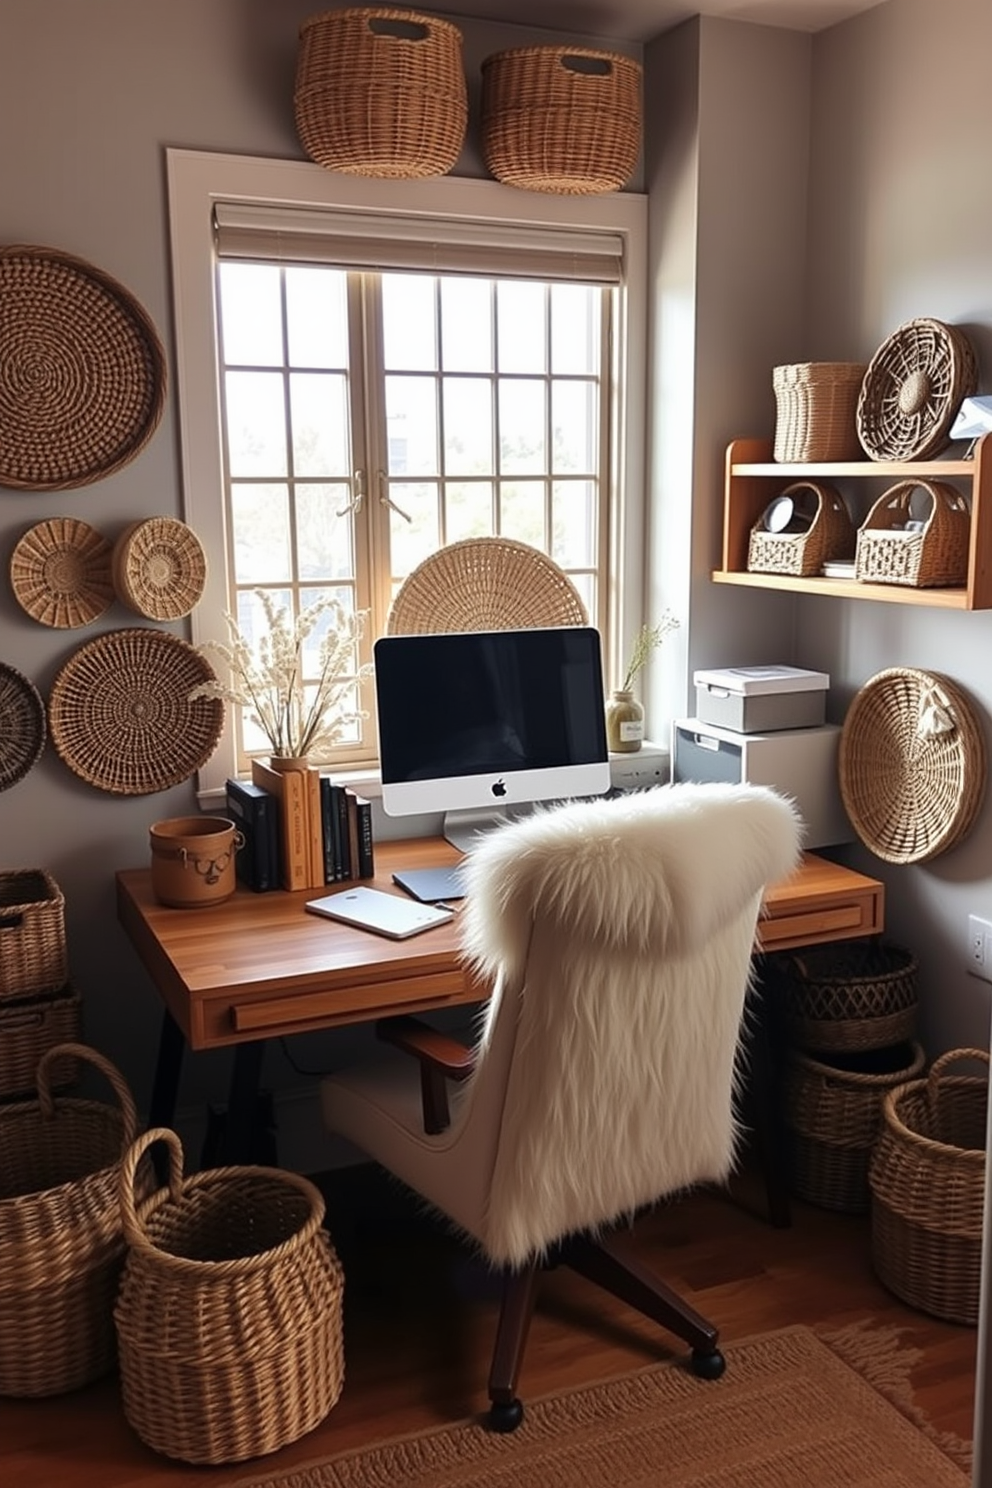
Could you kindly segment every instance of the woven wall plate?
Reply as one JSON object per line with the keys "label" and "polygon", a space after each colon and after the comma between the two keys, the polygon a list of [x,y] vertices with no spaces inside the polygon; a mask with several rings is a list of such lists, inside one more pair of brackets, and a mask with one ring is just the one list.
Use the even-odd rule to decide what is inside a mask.
{"label": "woven wall plate", "polygon": [[43,751],[46,735],[46,718],[43,700],[32,683],[12,666],[0,662],[0,790],[5,790],[27,775]]}
{"label": "woven wall plate", "polygon": [[389,635],[588,625],[585,606],[571,579],[543,552],[526,544],[497,536],[459,541],[437,551],[410,572],[395,596],[386,622]]}
{"label": "woven wall plate", "polygon": [[150,619],[173,620],[187,616],[202,597],[207,571],[205,554],[196,534],[183,522],[162,515],[132,524],[114,544],[112,566],[113,584],[119,599],[133,611]]}
{"label": "woven wall plate", "polygon": [[872,357],[862,383],[856,410],[857,435],[865,452],[874,460],[914,460],[937,455],[949,442],[949,430],[963,398],[978,391],[978,369],[973,347],[961,328],[928,318],[918,318],[905,323],[883,342]]}
{"label": "woven wall plate", "polygon": [[28,529],[15,546],[10,560],[10,580],[16,599],[27,614],[40,623],[57,628],[74,628],[88,624],[106,611],[115,598],[111,575],[111,546],[108,540],[89,524],[71,517],[49,519]]}
{"label": "woven wall plate", "polygon": [[80,647],[56,675],[49,699],[49,728],[56,751],[71,770],[96,788],[118,795],[132,796],[159,792],[189,779],[212,755],[224,723],[224,702],[212,699],[189,700],[190,690],[215,676],[207,661],[185,641],[165,631],[138,628],[113,631]]}
{"label": "woven wall plate", "polygon": [[960,842],[972,828],[985,794],[986,754],[983,730],[966,695],[947,676],[911,668],[889,668],[867,681],[855,697],[843,723],[839,752],[839,780],[844,806],[861,841],[880,858],[893,863],[927,862]]}
{"label": "woven wall plate", "polygon": [[61,490],[82,486],[104,478],[132,460],[150,439],[163,412],[166,384],[165,356],[153,323],[134,296],[108,274],[78,258],[48,247],[17,245],[0,248],[0,485],[27,490]]}

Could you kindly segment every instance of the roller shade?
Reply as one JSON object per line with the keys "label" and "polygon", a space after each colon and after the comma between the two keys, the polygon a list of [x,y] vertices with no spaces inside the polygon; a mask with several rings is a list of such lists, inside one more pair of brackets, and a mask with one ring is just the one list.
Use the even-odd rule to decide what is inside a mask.
{"label": "roller shade", "polygon": [[219,202],[213,206],[216,250],[222,259],[263,259],[281,263],[317,263],[346,269],[403,270],[432,273],[459,273],[484,277],[522,277],[610,285],[622,283],[624,239],[620,233],[509,225],[489,221],[396,214],[286,208]]}

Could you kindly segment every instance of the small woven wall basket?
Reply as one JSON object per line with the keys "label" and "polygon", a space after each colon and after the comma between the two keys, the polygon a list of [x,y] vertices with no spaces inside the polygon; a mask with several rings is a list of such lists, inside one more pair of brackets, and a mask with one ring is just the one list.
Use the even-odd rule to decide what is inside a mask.
{"label": "small woven wall basket", "polygon": [[[856,536],[855,575],[858,580],[921,587],[964,585],[967,577],[970,534],[970,511],[965,497],[952,486],[938,481],[912,480],[898,483],[877,499]],[[911,518],[911,503],[916,491],[923,491],[929,507],[921,531],[906,530],[906,521]]]}
{"label": "small woven wall basket", "polygon": [[928,862],[966,838],[977,817],[986,790],[986,746],[980,721],[963,691],[945,675],[911,668],[887,668],[862,685],[848,709],[842,729],[838,755],[839,786],[846,812],[861,841],[877,856],[892,863]]}
{"label": "small woven wall basket", "polygon": [[588,194],[619,190],[631,176],[639,155],[642,127],[642,68],[634,59],[609,52],[559,46],[510,49],[486,58],[482,65],[482,141],[485,166],[497,180],[524,189],[561,194]]}
{"label": "small woven wall basket", "polygon": [[[124,1412],[144,1443],[167,1456],[194,1463],[212,1464],[239,1461],[271,1452],[313,1430],[337,1401],[344,1378],[342,1323],[343,1273],[322,1222],[325,1206],[317,1188],[291,1172],[255,1166],[216,1168],[182,1178],[182,1148],[174,1132],[156,1127],[137,1140],[121,1166],[119,1192],[128,1256],[115,1310]],[[159,1139],[169,1146],[168,1184],[140,1204],[134,1200],[133,1177],[142,1154]]]}
{"label": "small woven wall basket", "polygon": [[115,542],[112,555],[112,587],[120,601],[137,614],[160,621],[170,621],[188,616],[202,596],[207,574],[207,563],[203,548],[194,531],[179,519],[157,516],[130,525]]}
{"label": "small woven wall basket", "polygon": [[450,22],[415,11],[385,8],[354,8],[313,15],[301,26],[294,96],[297,136],[310,159],[331,170],[378,178],[422,178],[442,175],[451,170],[460,155],[468,119],[467,89],[463,69],[461,32]]}
{"label": "small woven wall basket", "polygon": [[789,1052],[785,1076],[785,1109],[790,1138],[792,1188],[796,1195],[819,1207],[853,1213],[868,1212],[871,1196],[868,1181],[870,1159],[881,1126],[883,1098],[896,1086],[921,1074],[926,1063],[921,1045],[911,1041],[884,1049],[814,1056],[795,1049]]}
{"label": "small woven wall basket", "polygon": [[[31,1096],[36,1087],[37,1068],[42,1055],[57,1044],[80,1042],[82,1035],[82,999],[78,990],[68,985],[56,992],[0,1003],[0,1098]],[[63,1090],[73,1085],[78,1078],[80,1066],[78,1059],[60,1056],[47,1071],[48,1084],[52,1090]]]}
{"label": "small woven wall basket", "polygon": [[16,544],[10,559],[10,580],[15,597],[23,610],[39,623],[57,628],[74,628],[88,624],[103,614],[113,602],[114,592],[111,576],[111,545],[105,537],[86,522],[73,518],[53,518],[31,527]]}
{"label": "small woven wall basket", "polygon": [[[42,1056],[36,1073],[37,1100],[0,1105],[0,1395],[47,1396],[75,1389],[111,1371],[117,1355],[112,1311],[124,1258],[118,1191],[120,1160],[134,1141],[137,1117],[131,1093],[117,1069],[97,1051],[79,1043],[56,1045]],[[52,1094],[52,1078],[68,1058],[92,1065],[109,1081],[118,1105]],[[135,1183],[144,1194],[150,1191],[150,1169],[144,1166]]]}
{"label": "small woven wall basket", "polygon": [[44,701],[34,684],[14,667],[0,661],[0,791],[8,789],[27,775],[43,752],[47,730],[47,719]]}
{"label": "small woven wall basket", "polygon": [[813,948],[776,957],[776,986],[784,1025],[792,1042],[807,1051],[856,1052],[885,1048],[911,1040],[916,1032],[918,999],[917,986],[918,963],[915,956],[906,948],[869,939]]}
{"label": "small woven wall basket", "polygon": [[864,377],[856,409],[856,427],[861,446],[871,459],[901,461],[933,457],[949,444],[949,432],[962,399],[978,391],[978,365],[972,344],[961,328],[925,317],[906,322],[884,341],[872,357]]}
{"label": "small woven wall basket", "polygon": [[773,368],[772,379],[776,403],[774,459],[779,462],[806,462],[857,459],[861,454],[855,414],[866,364],[849,362],[821,362],[779,365]]}
{"label": "small woven wall basket", "polygon": [[954,1062],[972,1060],[989,1065],[987,1051],[957,1048],[936,1059],[926,1078],[906,1082],[889,1092],[884,1101],[882,1127],[870,1164],[872,1264],[880,1280],[904,1302],[936,1317],[963,1324],[977,1324],[979,1312],[986,1148],[988,1075],[949,1073]]}
{"label": "small woven wall basket", "polygon": [[428,557],[409,574],[396,593],[386,621],[389,635],[588,625],[587,611],[571,578],[539,549],[503,537],[468,539],[448,545]]}
{"label": "small woven wall basket", "polygon": [[766,531],[761,518],[752,528],[749,539],[747,568],[751,572],[811,576],[819,573],[823,564],[829,560],[849,558],[854,554],[856,534],[843,498],[832,486],[814,482],[798,482],[785,488],[780,495],[796,498],[812,493],[816,506],[809,529],[799,533]]}
{"label": "small woven wall basket", "polygon": [[68,971],[63,892],[49,873],[39,869],[0,871],[0,1001],[61,989],[67,981]]}

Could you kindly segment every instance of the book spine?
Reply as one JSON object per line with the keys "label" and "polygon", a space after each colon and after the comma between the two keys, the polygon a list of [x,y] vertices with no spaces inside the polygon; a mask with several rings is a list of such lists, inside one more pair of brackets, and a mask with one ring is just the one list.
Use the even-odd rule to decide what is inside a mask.
{"label": "book spine", "polygon": [[268,792],[247,786],[237,780],[228,780],[226,784],[226,802],[228,814],[235,822],[245,841],[236,856],[236,877],[255,893],[268,891],[278,886],[271,846],[271,825],[275,815],[276,802]]}
{"label": "book spine", "polygon": [[357,796],[353,789],[345,787],[344,793],[346,800],[347,829],[349,858],[349,877],[354,878],[360,877],[359,868],[360,855],[359,848],[359,835],[357,805]]}
{"label": "book spine", "polygon": [[333,800],[333,786],[329,776],[322,776],[320,781],[321,789],[321,816],[324,874],[324,883],[331,883],[335,881],[335,869],[333,835],[335,808]]}
{"label": "book spine", "polygon": [[254,784],[269,792],[278,800],[280,808],[280,838],[282,849],[282,881],[284,888],[293,891],[310,887],[309,878],[309,860],[304,771],[275,771],[258,759],[252,761],[252,777]]}
{"label": "book spine", "polygon": [[372,824],[372,803],[366,798],[359,796],[356,800],[356,806],[358,833],[358,877],[363,879],[375,876]]}
{"label": "book spine", "polygon": [[309,880],[308,887],[319,888],[326,883],[325,875],[322,826],[321,816],[320,771],[311,767],[305,773],[306,797],[306,813],[308,840],[308,866]]}
{"label": "book spine", "polygon": [[346,787],[336,787],[336,798],[338,818],[338,835],[340,846],[340,876],[342,880],[351,880],[354,876],[350,844],[350,831],[348,793]]}

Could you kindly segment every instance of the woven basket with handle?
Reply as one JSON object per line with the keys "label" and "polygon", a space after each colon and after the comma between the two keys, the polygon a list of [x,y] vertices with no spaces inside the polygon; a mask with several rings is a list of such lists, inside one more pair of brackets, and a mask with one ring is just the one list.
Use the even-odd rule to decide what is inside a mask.
{"label": "woven basket with handle", "polygon": [[787,486],[780,494],[794,498],[811,492],[815,502],[815,512],[808,530],[796,533],[767,531],[760,518],[750,533],[747,566],[750,572],[797,575],[805,577],[818,574],[825,561],[850,557],[854,554],[855,532],[842,496],[833,487],[822,483],[803,481]]}
{"label": "woven basket with handle", "polygon": [[[898,483],[877,499],[857,534],[855,572],[857,580],[921,587],[963,585],[967,580],[970,531],[970,512],[965,496],[947,483],[929,480],[909,480]],[[923,491],[928,509],[921,531],[906,530],[915,492]]]}
{"label": "woven basket with handle", "polygon": [[65,905],[62,890],[49,873],[41,868],[0,871],[0,1000],[29,996],[63,987],[67,979],[68,967],[65,928]]}

